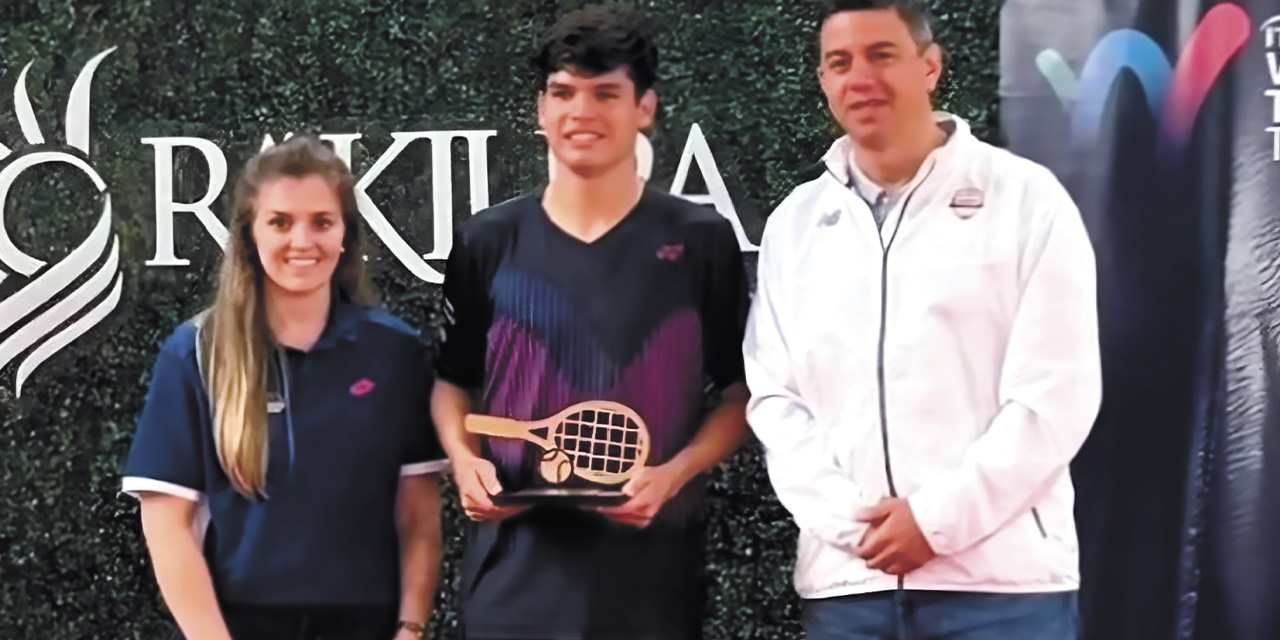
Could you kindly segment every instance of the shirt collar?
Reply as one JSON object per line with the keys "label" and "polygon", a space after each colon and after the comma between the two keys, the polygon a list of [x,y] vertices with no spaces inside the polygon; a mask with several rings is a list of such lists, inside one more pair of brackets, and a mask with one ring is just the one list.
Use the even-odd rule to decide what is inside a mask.
{"label": "shirt collar", "polygon": [[330,307],[329,316],[324,329],[311,351],[335,347],[341,340],[353,340],[356,336],[360,320],[366,316],[367,307],[346,300],[335,294]]}
{"label": "shirt collar", "polygon": [[[849,155],[846,161],[847,180],[846,184],[853,189],[865,200],[870,204],[878,201],[883,196],[892,200],[911,181],[887,186],[882,186],[869,178],[860,168],[853,157],[853,151],[850,144]],[[920,167],[923,171],[925,163]]]}

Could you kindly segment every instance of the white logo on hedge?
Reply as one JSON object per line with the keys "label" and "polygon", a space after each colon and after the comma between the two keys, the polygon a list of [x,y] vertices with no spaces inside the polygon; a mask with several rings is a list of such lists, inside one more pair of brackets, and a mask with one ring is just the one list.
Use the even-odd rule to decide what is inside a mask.
{"label": "white logo on hedge", "polygon": [[[14,110],[23,136],[28,144],[44,146],[16,155],[0,143],[0,282],[15,276],[28,279],[17,292],[0,301],[0,370],[16,360],[15,392],[20,396],[22,385],[35,368],[100,322],[116,307],[120,299],[122,283],[119,273],[119,241],[111,231],[111,202],[103,179],[86,159],[90,152],[89,106],[92,77],[100,62],[113,51],[114,47],[95,56],[85,66],[74,83],[68,99],[65,124],[65,145],[46,145],[26,90],[26,75],[31,62],[20,73],[14,91]],[[47,163],[62,163],[75,167],[88,176],[103,196],[103,210],[90,236],[57,264],[50,265],[21,251],[10,239],[3,218],[7,198],[14,181],[28,168]]]}
{"label": "white logo on hedge", "polygon": [[[450,146],[458,139],[466,140],[470,178],[470,207],[473,214],[489,206],[489,175],[486,142],[498,134],[496,130],[392,132],[392,144],[354,184],[357,208],[376,236],[409,272],[427,283],[442,284],[444,276],[427,262],[446,259],[453,245],[453,157]],[[216,143],[199,137],[142,137],[141,142],[155,148],[155,255],[144,264],[155,267],[187,267],[191,261],[176,255],[174,219],[177,213],[192,213],[210,237],[225,247],[228,231],[212,209],[228,179],[228,160]],[[411,144],[426,139],[431,148],[432,218],[434,246],[429,253],[418,253],[400,233],[366,191]],[[693,123],[669,193],[696,203],[711,205],[731,222],[743,251],[757,251],[759,247],[748,239],[707,141],[699,125]],[[202,197],[194,203],[175,200],[175,149],[189,148],[199,152],[208,168],[209,178]],[[332,144],[336,154],[352,167],[352,144],[363,137],[358,133],[322,133],[317,137]],[[648,181],[654,162],[652,146],[644,134],[637,137],[637,169],[641,178]],[[706,186],[706,194],[685,193],[690,171],[696,165]],[[262,151],[276,143],[269,134],[263,139]],[[553,175],[555,166],[548,152],[548,172]]]}
{"label": "white logo on hedge", "polygon": [[[0,285],[15,276],[24,280],[17,292],[0,301],[0,371],[16,362],[15,389],[17,394],[34,369],[103,320],[119,303],[122,286],[119,265],[119,243],[111,229],[111,201],[104,181],[89,161],[90,95],[94,71],[114,47],[92,58],[79,74],[71,90],[66,109],[65,144],[46,143],[26,91],[26,76],[31,64],[22,69],[14,89],[14,107],[21,132],[29,147],[16,154],[0,143]],[[445,260],[453,246],[453,142],[464,139],[468,156],[470,209],[473,214],[489,206],[488,140],[498,135],[491,130],[393,132],[392,143],[354,185],[359,211],[372,230],[403,267],[422,281],[439,284],[444,276],[427,262]],[[86,240],[54,266],[25,253],[13,243],[4,224],[5,202],[17,178],[28,168],[47,163],[63,163],[77,168],[92,180],[105,201],[97,225]],[[213,240],[223,245],[228,231],[212,209],[228,178],[227,158],[215,142],[200,137],[145,137],[139,141],[155,148],[155,255],[144,264],[155,267],[182,267],[191,263],[175,254],[175,217],[179,213],[192,213]],[[427,253],[419,253],[398,231],[366,191],[411,144],[425,139],[431,146],[431,210],[434,247]],[[731,221],[743,251],[759,250],[748,238],[702,129],[693,123],[669,193],[702,204],[709,204]],[[209,178],[204,195],[193,203],[175,200],[175,149],[192,148],[207,162]],[[323,133],[318,137],[333,144],[336,153],[351,167],[353,143],[363,137],[358,133]],[[646,181],[653,170],[654,154],[647,137],[637,139],[637,170]],[[701,174],[707,193],[685,193],[694,166]],[[262,147],[275,144],[268,135]]]}

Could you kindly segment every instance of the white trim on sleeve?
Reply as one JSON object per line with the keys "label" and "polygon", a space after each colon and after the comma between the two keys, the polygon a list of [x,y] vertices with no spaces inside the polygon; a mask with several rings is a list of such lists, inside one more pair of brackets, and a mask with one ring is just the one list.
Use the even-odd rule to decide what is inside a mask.
{"label": "white trim on sleeve", "polygon": [[448,458],[439,460],[407,464],[400,466],[400,477],[420,475],[424,475],[447,472],[451,467]]}
{"label": "white trim on sleeve", "polygon": [[204,496],[202,492],[173,483],[142,477],[124,477],[122,481],[122,492],[140,500],[140,493],[147,492],[155,492],[169,495],[195,502],[200,502]]}

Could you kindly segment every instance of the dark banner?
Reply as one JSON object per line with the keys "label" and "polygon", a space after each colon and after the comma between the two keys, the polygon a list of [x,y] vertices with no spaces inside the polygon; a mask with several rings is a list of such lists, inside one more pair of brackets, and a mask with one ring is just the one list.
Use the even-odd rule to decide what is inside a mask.
{"label": "dark banner", "polygon": [[1081,610],[1088,638],[1272,639],[1280,636],[1280,483],[1279,326],[1280,213],[1272,197],[1280,191],[1280,0],[1221,2],[1186,0],[1008,0],[1003,11],[1001,45],[1003,129],[1013,150],[1050,166],[1069,187],[1081,208],[1097,251],[1104,355],[1104,406],[1093,433],[1075,463],[1082,566]]}

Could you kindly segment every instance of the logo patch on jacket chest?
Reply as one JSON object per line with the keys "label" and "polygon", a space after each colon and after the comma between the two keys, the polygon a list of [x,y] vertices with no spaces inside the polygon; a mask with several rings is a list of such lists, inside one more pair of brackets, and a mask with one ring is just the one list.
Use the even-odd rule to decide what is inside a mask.
{"label": "logo patch on jacket chest", "polygon": [[953,194],[950,205],[956,215],[963,219],[968,219],[977,213],[984,205],[984,194],[981,190],[971,187],[966,187],[958,190]]}

